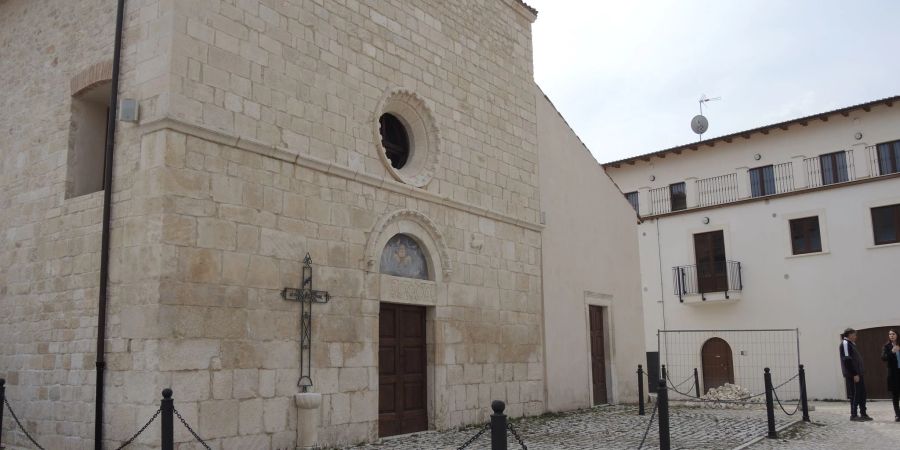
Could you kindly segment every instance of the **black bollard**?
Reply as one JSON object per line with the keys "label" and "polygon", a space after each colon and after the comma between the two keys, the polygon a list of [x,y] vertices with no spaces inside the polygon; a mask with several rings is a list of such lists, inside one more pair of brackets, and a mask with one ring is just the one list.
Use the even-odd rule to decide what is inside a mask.
{"label": "black bollard", "polygon": [[490,424],[491,430],[491,450],[507,450],[507,416],[503,413],[505,409],[505,402],[498,400],[494,400],[491,404],[492,411]]}
{"label": "black bollard", "polygon": [[768,367],[764,369],[764,379],[766,403],[768,428],[768,433],[767,437],[773,439],[777,438],[777,433],[775,427],[773,396],[773,387],[771,377],[770,370]]}
{"label": "black bollard", "polygon": [[161,450],[174,450],[174,429],[173,424],[174,402],[172,398],[173,392],[171,389],[167,388],[162,391],[163,400],[162,398],[160,409],[161,429]]}
{"label": "black bollard", "polygon": [[668,405],[668,393],[666,382],[664,379],[660,379],[658,384],[657,397],[658,420],[659,430],[659,438],[660,450],[670,450],[669,412]]}
{"label": "black bollard", "polygon": [[804,365],[800,363],[799,368],[799,376],[800,396],[802,412],[802,420],[805,422],[810,422],[808,404],[808,400],[806,386],[805,372]]}
{"label": "black bollard", "polygon": [[644,373],[641,365],[639,364],[637,372],[638,378],[639,414],[641,416],[645,415],[644,387]]}
{"label": "black bollard", "polygon": [[5,406],[5,379],[0,377],[0,449],[4,448],[2,444],[3,420],[3,413]]}
{"label": "black bollard", "polygon": [[699,378],[697,368],[693,369],[694,386],[695,394],[696,398],[700,398],[701,394],[700,395]]}

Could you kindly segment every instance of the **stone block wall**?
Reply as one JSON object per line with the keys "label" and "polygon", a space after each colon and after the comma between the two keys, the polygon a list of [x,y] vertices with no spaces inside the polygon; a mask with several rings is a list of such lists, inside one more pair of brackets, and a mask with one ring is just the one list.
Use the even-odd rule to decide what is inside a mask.
{"label": "stone block wall", "polygon": [[[326,444],[346,444],[377,438],[378,384],[377,355],[379,301],[415,302],[418,297],[433,297],[429,315],[430,425],[440,429],[487,420],[490,399],[507,399],[510,415],[537,414],[544,411],[541,330],[540,232],[508,221],[489,219],[434,198],[397,195],[366,180],[353,180],[352,172],[332,173],[297,163],[286,153],[262,155],[258,147],[231,147],[228,136],[177,125],[147,134],[144,141],[166,142],[156,189],[168,192],[163,212],[161,244],[164,260],[158,309],[154,313],[159,325],[159,376],[172,381],[178,404],[198,413],[202,436],[226,443],[249,439],[275,447],[288,446],[294,437],[296,412],[292,404],[298,377],[299,304],[282,300],[280,289],[298,285],[302,258],[308,251],[314,259],[314,288],[329,290],[331,302],[313,305],[312,389],[323,394],[321,441]],[[401,209],[415,210],[430,218],[444,238],[452,272],[437,275],[431,291],[402,295],[381,286],[384,276],[370,270],[366,260],[366,245],[380,217]]]}
{"label": "stone block wall", "polygon": [[[119,124],[114,172],[105,423],[107,446],[118,445],[154,413],[162,387],[174,388],[177,408],[201,435],[226,448],[291,447],[296,419],[291,397],[297,390],[298,306],[277,296],[282,286],[297,286],[302,256],[308,251],[317,260],[316,283],[335,297],[329,305],[315,305],[313,361],[316,390],[323,393],[322,443],[347,443],[374,438],[377,427],[377,320],[382,278],[366,262],[366,245],[379,218],[402,208],[425,214],[440,231],[452,270],[436,281],[429,316],[430,426],[443,428],[485,420],[489,399],[506,399],[512,415],[540,413],[544,408],[541,338],[541,288],[539,203],[529,15],[509,0],[356,2],[249,0],[128,0],[120,95],[141,102],[141,124]],[[8,379],[8,397],[33,434],[48,448],[91,448],[102,192],[67,199],[65,193],[72,88],[82,74],[112,57],[115,1],[0,1],[0,83],[7,93],[0,100],[0,309],[11,312],[0,317],[0,375]],[[375,134],[380,99],[393,88],[405,88],[428,100],[441,136],[441,158],[434,179],[422,190],[393,181],[380,159]],[[159,434],[153,426],[133,447],[154,448]],[[176,440],[187,443],[192,438],[178,426]],[[24,443],[22,435],[13,434],[11,444]]]}
{"label": "stone block wall", "polygon": [[[95,359],[102,205],[102,191],[66,199],[67,154],[69,150],[73,88],[89,85],[93,80],[109,76],[108,63],[112,60],[116,2],[102,0],[44,1],[11,0],[0,3],[0,83],[4,93],[0,98],[0,311],[0,376],[7,379],[7,398],[27,427],[45,448],[91,448],[93,443]],[[140,179],[139,137],[132,126],[120,125],[115,166],[111,286],[108,336],[107,421],[107,438],[122,439],[153,411],[139,405],[130,389],[136,382],[130,371],[153,363],[154,345],[123,335],[119,313],[133,305],[157,301],[159,261],[154,250],[154,210],[161,201],[134,194],[132,181]],[[165,100],[166,73],[145,70],[148,61],[159,58],[171,48],[164,0],[129,0],[126,21],[126,36],[121,77],[122,91],[140,100],[145,116],[157,115]],[[27,444],[23,436],[12,432],[12,420],[5,420],[4,445]]]}
{"label": "stone block wall", "polygon": [[308,155],[381,178],[392,179],[379,158],[380,147],[375,140],[379,101],[390,88],[405,88],[430,101],[442,140],[441,162],[434,179],[425,189],[440,195],[536,223],[539,209],[534,95],[529,95],[533,82],[530,19],[519,4],[505,0],[474,0],[465,2],[392,0],[379,2],[187,0],[176,2],[170,116],[297,154]]}

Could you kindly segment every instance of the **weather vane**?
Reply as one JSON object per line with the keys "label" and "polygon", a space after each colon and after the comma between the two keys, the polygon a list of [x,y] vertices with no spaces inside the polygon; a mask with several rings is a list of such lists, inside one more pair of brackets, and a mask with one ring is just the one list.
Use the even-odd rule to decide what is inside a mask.
{"label": "weather vane", "polygon": [[705,102],[721,100],[721,97],[709,98],[704,94],[702,94],[698,102],[699,104],[700,114],[693,117],[691,121],[691,127],[694,132],[700,136],[700,140],[702,141],[702,134],[708,130],[709,123],[707,119],[703,114],[703,106]]}

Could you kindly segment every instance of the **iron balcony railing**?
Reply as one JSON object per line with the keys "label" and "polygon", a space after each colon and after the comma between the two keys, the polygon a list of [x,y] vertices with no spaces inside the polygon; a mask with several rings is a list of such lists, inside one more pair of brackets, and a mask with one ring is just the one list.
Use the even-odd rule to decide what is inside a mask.
{"label": "iron balcony railing", "polygon": [[662,214],[671,212],[671,195],[669,185],[652,189],[649,192],[650,203],[649,201],[650,211],[650,215]]}
{"label": "iron balcony railing", "polygon": [[742,284],[741,263],[736,261],[715,261],[715,262],[673,267],[673,284],[675,293],[683,303],[685,295],[701,295],[701,300],[706,301],[705,293],[724,292],[726,299],[730,298],[728,293],[742,291]]}
{"label": "iron balcony railing", "polygon": [[737,173],[732,173],[714,177],[697,180],[698,202],[698,206],[701,207],[733,202],[739,199],[738,192]]}
{"label": "iron balcony railing", "polygon": [[[856,180],[854,159],[852,150],[845,150],[830,154],[826,154],[804,159],[804,163],[807,176],[808,187],[813,188],[827,185]],[[836,155],[836,157],[828,158],[829,155]]]}

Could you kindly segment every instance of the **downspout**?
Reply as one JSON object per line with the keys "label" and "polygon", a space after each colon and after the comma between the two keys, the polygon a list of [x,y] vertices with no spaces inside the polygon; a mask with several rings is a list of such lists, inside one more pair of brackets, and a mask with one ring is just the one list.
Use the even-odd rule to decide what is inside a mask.
{"label": "downspout", "polygon": [[118,0],[116,22],[111,85],[110,105],[107,121],[107,130],[104,161],[104,172],[103,185],[104,189],[102,223],[101,240],[101,255],[100,266],[98,323],[96,351],[95,414],[94,450],[102,450],[103,436],[104,373],[106,364],[105,355],[106,326],[109,266],[110,231],[113,166],[117,115],[120,63],[125,4],[125,0]]}

